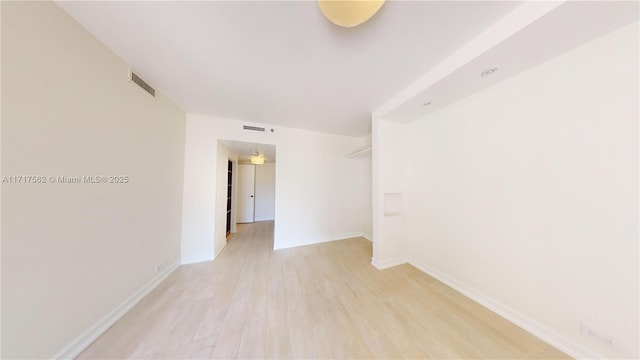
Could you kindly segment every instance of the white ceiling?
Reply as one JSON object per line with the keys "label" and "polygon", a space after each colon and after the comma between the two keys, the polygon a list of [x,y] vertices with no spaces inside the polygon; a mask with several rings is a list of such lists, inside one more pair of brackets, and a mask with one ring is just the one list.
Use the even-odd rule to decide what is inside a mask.
{"label": "white ceiling", "polygon": [[276,159],[276,146],[274,145],[253,143],[236,141],[226,140],[222,140],[221,142],[238,155],[238,161],[241,163],[249,163],[251,159],[251,155],[250,154],[256,151],[263,155],[266,163],[275,163]]}
{"label": "white ceiling", "polygon": [[[110,1],[84,2],[57,2],[66,11],[159,89],[187,112],[252,122],[279,125],[354,136],[369,134],[371,114],[398,122],[408,122],[419,118],[638,19],[639,1],[537,1],[388,1],[372,20],[355,28],[339,28],[325,19],[315,1],[198,1],[194,2],[168,1],[132,2]],[[495,65],[500,69],[489,77],[479,77],[482,71]]]}
{"label": "white ceiling", "polygon": [[315,1],[251,2],[238,1],[192,2],[170,1],[165,2],[78,1],[57,3],[66,11],[186,112],[356,136],[369,133],[371,112],[456,50],[520,5],[519,1],[388,1],[371,21],[355,28],[339,28],[325,19]]}

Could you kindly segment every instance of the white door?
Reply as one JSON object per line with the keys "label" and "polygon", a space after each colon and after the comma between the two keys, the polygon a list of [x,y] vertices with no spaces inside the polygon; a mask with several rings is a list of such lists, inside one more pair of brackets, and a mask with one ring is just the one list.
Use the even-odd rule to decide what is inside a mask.
{"label": "white door", "polygon": [[254,195],[255,187],[255,165],[242,165],[238,165],[238,179],[237,202],[237,207],[238,209],[236,222],[241,223],[249,223],[254,222],[254,211],[255,199]]}

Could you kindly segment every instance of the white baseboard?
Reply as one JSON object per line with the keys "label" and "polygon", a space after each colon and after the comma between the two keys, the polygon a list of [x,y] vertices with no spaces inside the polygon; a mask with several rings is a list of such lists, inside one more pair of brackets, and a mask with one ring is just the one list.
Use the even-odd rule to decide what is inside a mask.
{"label": "white baseboard", "polygon": [[446,275],[435,269],[420,263],[409,256],[408,263],[420,270],[452,288],[497,314],[520,327],[554,347],[572,357],[578,359],[598,359],[603,357],[569,340],[553,331],[505,306],[460,282]]}
{"label": "white baseboard", "polygon": [[173,272],[178,268],[180,262],[176,261],[156,276],[150,281],[101,319],[52,357],[55,359],[72,359],[79,355],[84,350],[110,327],[123,316],[150,292],[155,288]]}
{"label": "white baseboard", "polygon": [[363,232],[361,236],[362,237],[371,242],[373,241],[373,237],[372,234],[371,234],[364,232]]}
{"label": "white baseboard", "polygon": [[328,241],[334,241],[350,239],[360,237],[362,237],[363,232],[350,232],[352,233],[347,233],[335,236],[330,238]]}
{"label": "white baseboard", "polygon": [[386,269],[392,267],[400,265],[405,264],[408,262],[406,257],[395,257],[397,258],[392,258],[384,260],[379,261],[372,258],[371,264],[379,270],[381,270]]}
{"label": "white baseboard", "polygon": [[349,239],[354,238],[363,237],[363,232],[349,232],[351,233],[346,233],[322,238],[318,238],[314,240],[306,242],[300,243],[290,246],[281,246],[274,242],[274,250],[278,250],[297,247],[324,243],[329,242]]}
{"label": "white baseboard", "polygon": [[214,260],[214,256],[202,256],[200,257],[199,257],[182,258],[180,262],[181,265],[185,265]]}

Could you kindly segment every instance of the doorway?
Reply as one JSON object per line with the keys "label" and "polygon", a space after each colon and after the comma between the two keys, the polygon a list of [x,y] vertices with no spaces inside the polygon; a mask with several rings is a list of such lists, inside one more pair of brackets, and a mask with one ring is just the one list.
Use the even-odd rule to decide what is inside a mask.
{"label": "doorway", "polygon": [[233,177],[233,161],[228,159],[227,183],[227,194],[226,217],[226,237],[228,238],[231,233],[232,227],[232,195],[233,181],[232,183]]}
{"label": "doorway", "polygon": [[[225,152],[224,170],[227,177],[217,176],[220,180],[224,179],[226,189],[225,205],[226,237],[232,236],[236,231],[236,224],[245,224],[266,221],[275,221],[276,146],[272,145],[228,140],[220,140],[221,150]],[[233,160],[233,165],[228,165],[230,160]],[[223,170],[220,166],[218,172]]]}
{"label": "doorway", "polygon": [[[262,221],[275,221],[275,159],[276,145],[243,142],[230,140],[217,140],[215,196],[214,195],[215,209],[213,223],[214,230],[213,243],[213,257],[217,256],[229,243],[242,238],[241,232],[247,227],[236,225],[246,220],[250,225]],[[239,181],[241,176],[239,170],[240,165],[249,165],[254,167],[253,184],[254,193],[248,193],[249,200],[254,194],[254,209],[246,211],[250,217],[241,219],[239,210],[241,199],[239,192]],[[266,186],[269,190],[265,194],[263,176],[268,168],[273,179]],[[260,165],[252,164],[252,157],[256,157],[258,155]],[[266,218],[260,216],[264,215],[263,208],[270,209]]]}

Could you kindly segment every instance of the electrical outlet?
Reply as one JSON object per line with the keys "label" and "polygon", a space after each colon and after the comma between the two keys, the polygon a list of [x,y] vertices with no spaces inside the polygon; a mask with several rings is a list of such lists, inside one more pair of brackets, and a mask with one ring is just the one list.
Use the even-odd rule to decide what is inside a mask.
{"label": "electrical outlet", "polygon": [[586,324],[582,323],[581,322],[580,327],[582,335],[609,348],[613,350],[618,351],[618,344],[616,340],[612,337],[608,335],[602,333],[596,330],[592,327]]}
{"label": "electrical outlet", "polygon": [[158,272],[160,268],[160,264],[159,264],[155,266],[154,272],[156,273]]}

